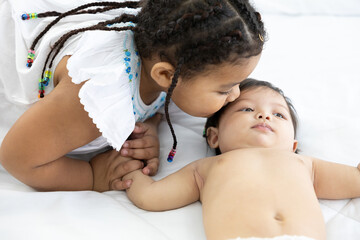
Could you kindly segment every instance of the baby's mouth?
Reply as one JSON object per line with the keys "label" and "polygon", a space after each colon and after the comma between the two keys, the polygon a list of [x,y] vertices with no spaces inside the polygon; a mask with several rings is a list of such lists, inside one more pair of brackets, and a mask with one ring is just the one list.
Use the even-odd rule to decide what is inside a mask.
{"label": "baby's mouth", "polygon": [[269,132],[268,131],[274,132],[272,131],[274,130],[270,127],[271,126],[265,123],[260,123],[255,125],[251,128],[259,129],[258,130]]}

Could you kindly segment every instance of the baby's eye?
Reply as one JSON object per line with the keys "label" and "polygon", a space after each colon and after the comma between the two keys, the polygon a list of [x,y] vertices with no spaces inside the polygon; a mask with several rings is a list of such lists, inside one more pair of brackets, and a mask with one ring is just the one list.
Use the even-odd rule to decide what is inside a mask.
{"label": "baby's eye", "polygon": [[273,115],[277,117],[285,119],[285,117],[280,113],[274,113]]}
{"label": "baby's eye", "polygon": [[248,108],[244,108],[240,109],[240,111],[245,112],[251,112],[254,110],[252,108],[246,107]]}

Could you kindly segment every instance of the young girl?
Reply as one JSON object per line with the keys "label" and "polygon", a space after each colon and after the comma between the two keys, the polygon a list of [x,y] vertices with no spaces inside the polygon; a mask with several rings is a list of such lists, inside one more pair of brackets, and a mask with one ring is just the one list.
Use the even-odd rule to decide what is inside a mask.
{"label": "young girl", "polygon": [[240,83],[241,96],[208,119],[206,126],[207,139],[209,146],[218,150],[219,155],[198,160],[186,166],[177,172],[156,182],[138,170],[123,177],[133,181],[127,192],[130,199],[140,208],[152,211],[160,211],[178,208],[199,200],[202,204],[205,233],[208,240],[246,239],[307,240],[326,240],[324,219],[317,198],[340,199],[360,197],[360,164],[356,167],[324,161],[313,157],[299,155],[295,153],[298,143],[295,139],[297,122],[295,111],[289,99],[284,96],[282,91],[266,82],[249,79]]}
{"label": "young girl", "polygon": [[[36,95],[41,99],[20,117],[5,137],[0,149],[0,161],[7,170],[22,182],[40,190],[97,190],[122,189],[128,186],[120,180],[124,174],[143,167],[143,161],[125,161],[118,159],[118,152],[133,130],[136,122],[144,121],[153,115],[164,103],[166,116],[174,139],[174,146],[169,155],[169,162],[175,156],[176,138],[168,114],[170,97],[179,108],[191,115],[205,117],[210,115],[239,96],[238,84],[250,74],[257,64],[264,44],[265,33],[261,17],[246,0],[173,1],[149,0],[140,2],[134,1],[100,2],[85,4],[63,13],[52,11],[41,13],[22,13],[33,10],[17,2],[6,2],[13,7],[15,25],[24,32],[23,41],[16,41],[20,44],[26,43],[33,30],[38,33],[28,45],[28,55],[16,60],[18,79],[6,81],[1,76],[7,97],[15,101],[32,103]],[[147,168],[143,172],[151,175],[156,172],[156,129],[156,119],[134,133],[142,133],[138,142],[126,143],[127,152],[133,148],[144,148],[135,158],[147,160]],[[76,154],[100,151],[109,144],[115,149],[96,156],[90,163],[76,159]],[[25,24],[29,24],[33,29],[27,29]]]}

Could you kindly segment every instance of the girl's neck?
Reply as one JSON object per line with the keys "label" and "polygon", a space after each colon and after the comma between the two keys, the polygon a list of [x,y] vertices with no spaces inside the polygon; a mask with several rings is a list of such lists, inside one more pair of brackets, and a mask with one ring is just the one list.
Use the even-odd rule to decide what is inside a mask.
{"label": "girl's neck", "polygon": [[141,69],[140,82],[139,93],[142,100],[146,105],[149,105],[156,100],[160,93],[160,92],[164,90],[152,79],[149,73],[151,69],[151,63],[147,60],[142,59]]}

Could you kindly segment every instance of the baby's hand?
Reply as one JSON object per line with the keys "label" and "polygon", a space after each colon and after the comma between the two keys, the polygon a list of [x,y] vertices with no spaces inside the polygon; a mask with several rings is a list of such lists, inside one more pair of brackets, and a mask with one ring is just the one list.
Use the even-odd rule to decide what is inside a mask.
{"label": "baby's hand", "polygon": [[93,158],[90,162],[93,172],[93,190],[95,191],[102,192],[112,190],[123,190],[129,188],[132,180],[127,180],[123,181],[121,180],[123,176],[131,172],[144,167],[144,163],[139,160],[133,160],[133,159],[121,156],[120,153],[115,150],[110,150],[106,152],[98,155]]}
{"label": "baby's hand", "polygon": [[158,114],[151,119],[146,122],[142,123],[137,123],[133,132],[130,137],[130,140],[127,140],[123,145],[120,151],[122,156],[130,157],[136,159],[140,159],[144,160],[146,165],[143,170],[143,173],[147,175],[155,175],[158,169],[159,163],[159,141],[157,133],[157,126],[162,116]]}

